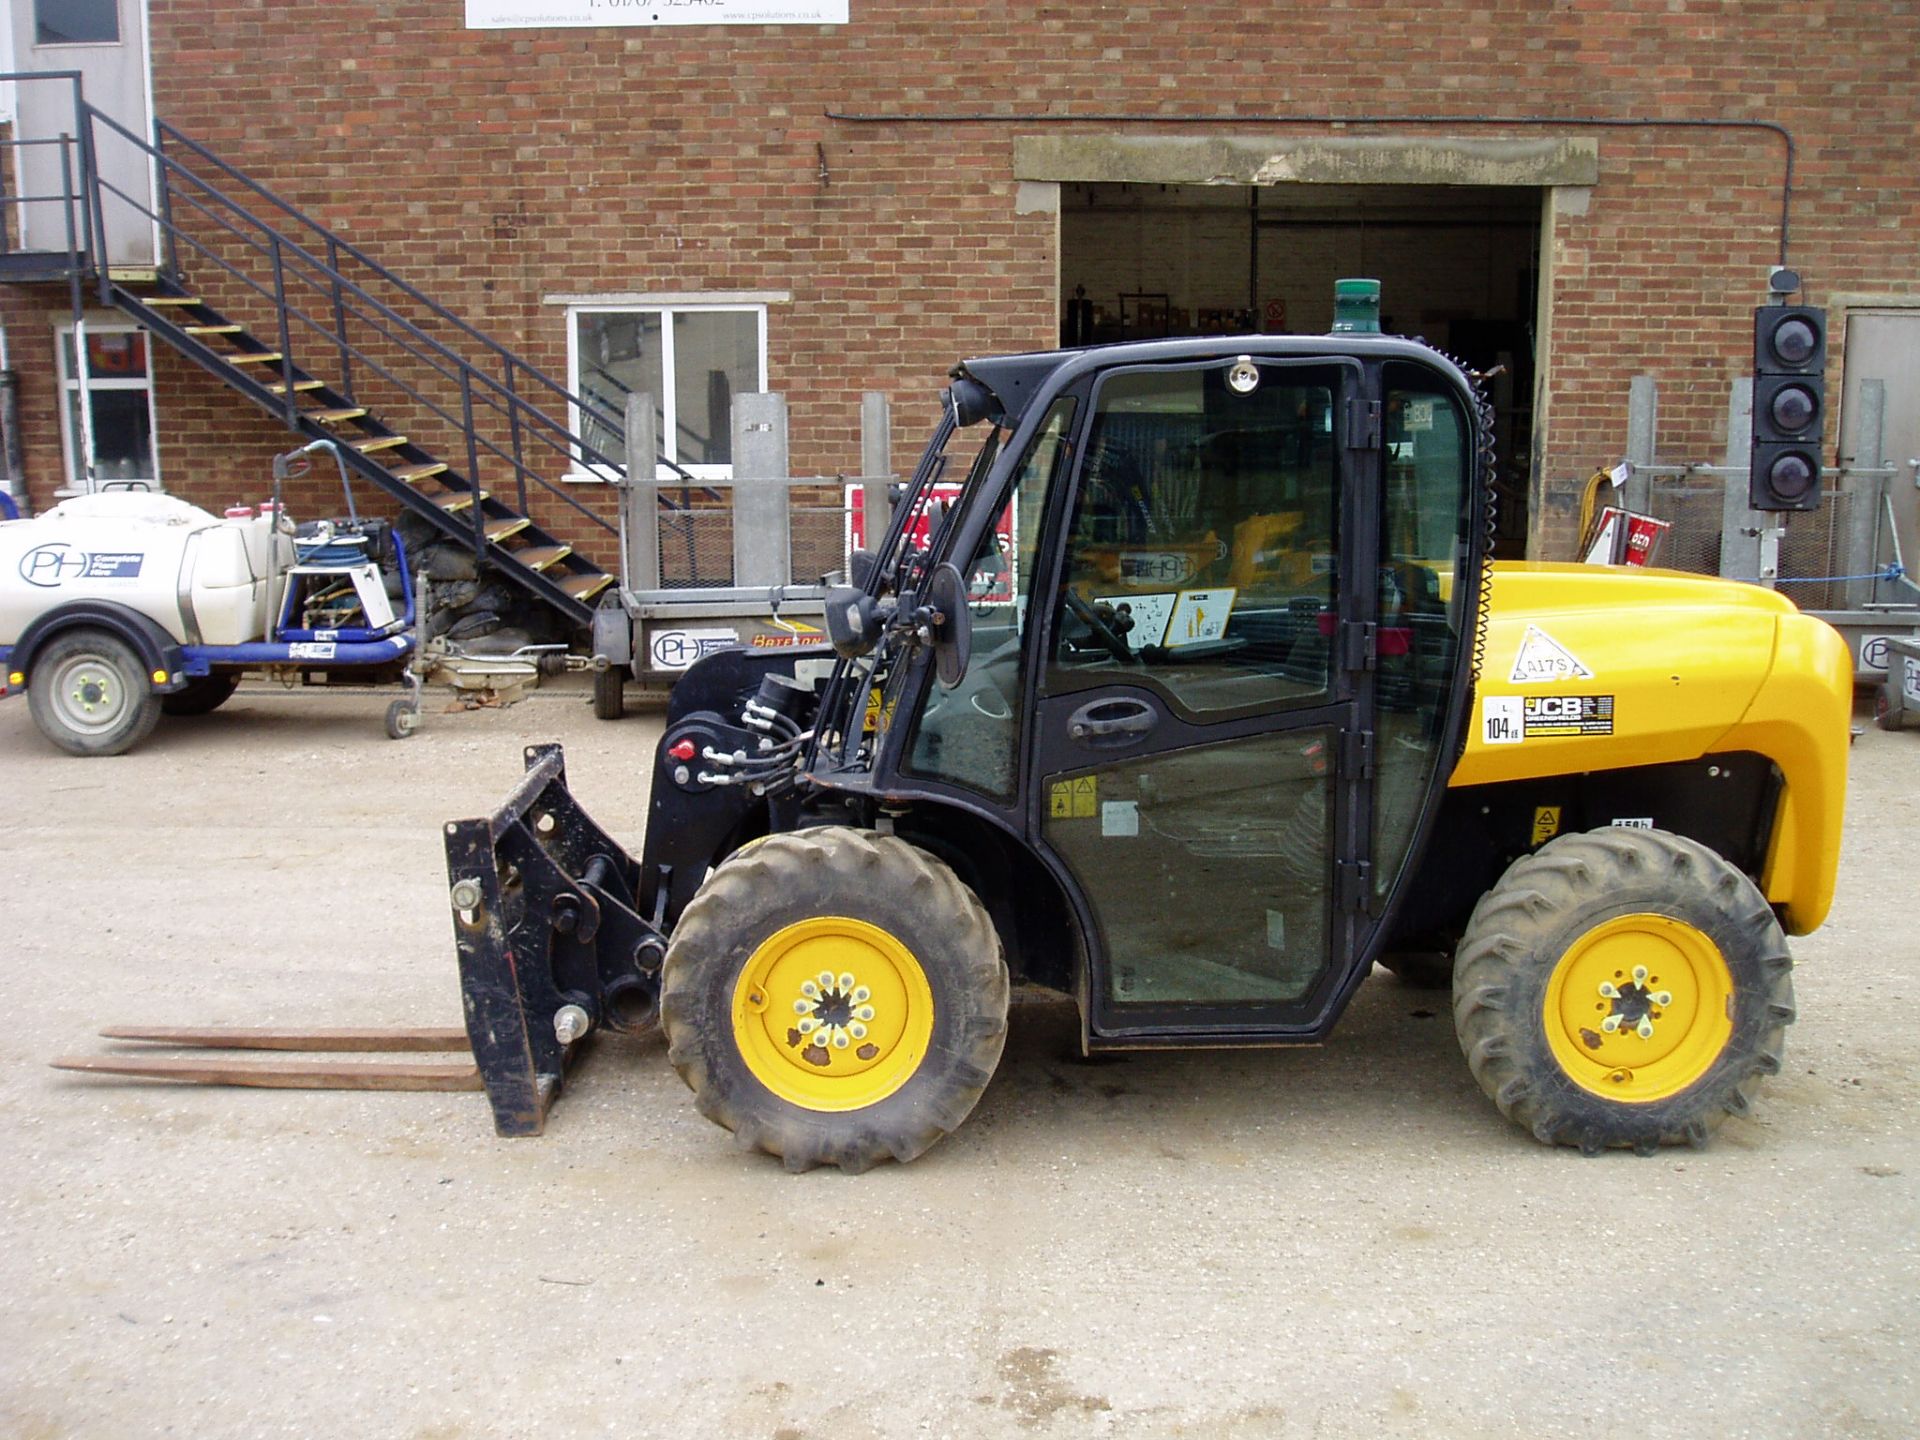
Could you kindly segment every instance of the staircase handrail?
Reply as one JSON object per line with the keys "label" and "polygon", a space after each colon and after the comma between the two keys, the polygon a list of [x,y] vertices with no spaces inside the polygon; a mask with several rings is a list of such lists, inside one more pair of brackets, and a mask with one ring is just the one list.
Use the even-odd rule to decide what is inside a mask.
{"label": "staircase handrail", "polygon": [[[281,245],[431,348],[489,392],[486,403],[498,413],[524,416],[553,436],[564,437],[565,449],[617,473],[624,466],[523,395],[406,318],[332,264],[247,209],[208,180],[101,111],[83,102],[89,120],[97,120],[157,161],[163,177],[176,176],[192,183],[278,240]],[[233,180],[258,195],[370,271],[505,361],[507,373],[528,376],[624,441],[624,420],[567,388],[498,343],[270,190],[167,122],[155,120],[156,133],[169,136]],[[657,455],[655,461],[691,483],[699,478],[672,460]],[[115,194],[165,225],[165,219],[116,189]],[[558,495],[566,494],[537,474],[536,483]],[[322,334],[333,334],[310,317],[301,317]],[[169,225],[170,234],[180,234],[178,227]]]}

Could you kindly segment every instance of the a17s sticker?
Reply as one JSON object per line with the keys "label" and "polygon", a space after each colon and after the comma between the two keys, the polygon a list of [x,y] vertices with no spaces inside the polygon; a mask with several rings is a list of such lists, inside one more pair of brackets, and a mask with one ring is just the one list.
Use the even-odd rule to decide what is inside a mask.
{"label": "a17s sticker", "polygon": [[1524,712],[1524,698],[1519,696],[1484,696],[1482,702],[1482,742],[1489,745],[1520,743],[1525,737]]}
{"label": "a17s sticker", "polygon": [[1594,678],[1594,672],[1561,644],[1539,627],[1529,624],[1514,660],[1509,679],[1511,683],[1548,683],[1570,680]]}

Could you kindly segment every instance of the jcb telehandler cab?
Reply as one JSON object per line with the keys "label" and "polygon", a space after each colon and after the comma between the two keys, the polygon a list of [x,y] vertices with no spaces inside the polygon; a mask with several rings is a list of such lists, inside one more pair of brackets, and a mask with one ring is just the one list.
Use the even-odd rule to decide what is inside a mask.
{"label": "jcb telehandler cab", "polygon": [[1844,781],[1851,672],[1839,637],[1760,588],[1671,575],[1487,564],[1489,424],[1471,378],[1426,345],[1373,335],[1171,341],[972,361],[955,368],[940,426],[897,501],[889,532],[827,604],[832,649],[724,652],[699,662],[676,688],[655,761],[647,838],[636,861],[597,828],[567,791],[559,747],[535,747],[524,783],[495,817],[448,826],[450,878],[469,1034],[503,1134],[538,1131],[574,1043],[591,1030],[664,1027],[670,1056],[707,1116],[796,1169],[912,1159],[965,1119],[995,1071],[1015,980],[1072,996],[1087,1050],[1308,1043],[1324,1039],[1374,962],[1452,972],[1456,1024],[1474,1074],[1501,1110],[1544,1140],[1592,1149],[1700,1140],[1779,1060],[1793,1005],[1784,933],[1818,925],[1831,895]]}

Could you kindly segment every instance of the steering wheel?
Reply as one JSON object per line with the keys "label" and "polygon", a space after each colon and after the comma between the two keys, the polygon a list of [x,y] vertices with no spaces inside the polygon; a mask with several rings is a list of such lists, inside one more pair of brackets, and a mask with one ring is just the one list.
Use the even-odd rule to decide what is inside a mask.
{"label": "steering wheel", "polygon": [[1124,638],[1099,613],[1096,607],[1080,594],[1076,588],[1070,585],[1065,590],[1066,606],[1088,629],[1095,640],[1119,662],[1125,664],[1135,663],[1138,659],[1129,648]]}

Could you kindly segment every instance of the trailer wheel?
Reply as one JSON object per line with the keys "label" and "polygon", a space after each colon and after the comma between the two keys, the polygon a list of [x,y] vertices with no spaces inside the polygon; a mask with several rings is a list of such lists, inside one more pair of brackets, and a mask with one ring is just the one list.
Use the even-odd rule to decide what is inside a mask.
{"label": "trailer wheel", "polygon": [[780,1156],[793,1172],[827,1163],[857,1173],[884,1159],[912,1160],[961,1123],[979,1099],[997,1064],[1005,1039],[1010,987],[998,937],[981,903],[941,861],[898,839],[835,826],[769,837],[721,864],[682,914],[663,964],[661,1011],[671,1061],[692,1090],[703,1114],[734,1133],[741,1145]]}
{"label": "trailer wheel", "polygon": [[1647,1155],[1664,1143],[1702,1144],[1726,1114],[1747,1114],[1751,1083],[1781,1069],[1785,1027],[1794,1017],[1790,959],[1781,928],[1763,896],[1746,876],[1705,846],[1666,832],[1610,828],[1560,837],[1514,863],[1475,908],[1457,954],[1453,994],[1457,1034],[1475,1078],[1502,1113],[1546,1143],[1577,1146],[1587,1153],[1622,1147]]}
{"label": "trailer wheel", "polygon": [[184,689],[161,697],[161,713],[171,717],[189,717],[207,714],[219,708],[236,692],[240,677],[233,673],[212,672],[206,675],[190,679]]}
{"label": "trailer wheel", "polygon": [[60,633],[36,656],[29,685],[29,709],[38,728],[56,746],[76,756],[103,756],[123,753],[151,733],[161,713],[161,697],[153,692],[141,658],[122,640],[103,629],[81,628]]}
{"label": "trailer wheel", "polygon": [[407,697],[391,702],[386,710],[384,720],[385,732],[391,740],[404,740],[414,734],[418,725],[419,716],[413,701]]}
{"label": "trailer wheel", "polygon": [[626,670],[623,666],[614,665],[594,672],[592,693],[593,713],[599,720],[618,720],[624,715]]}

